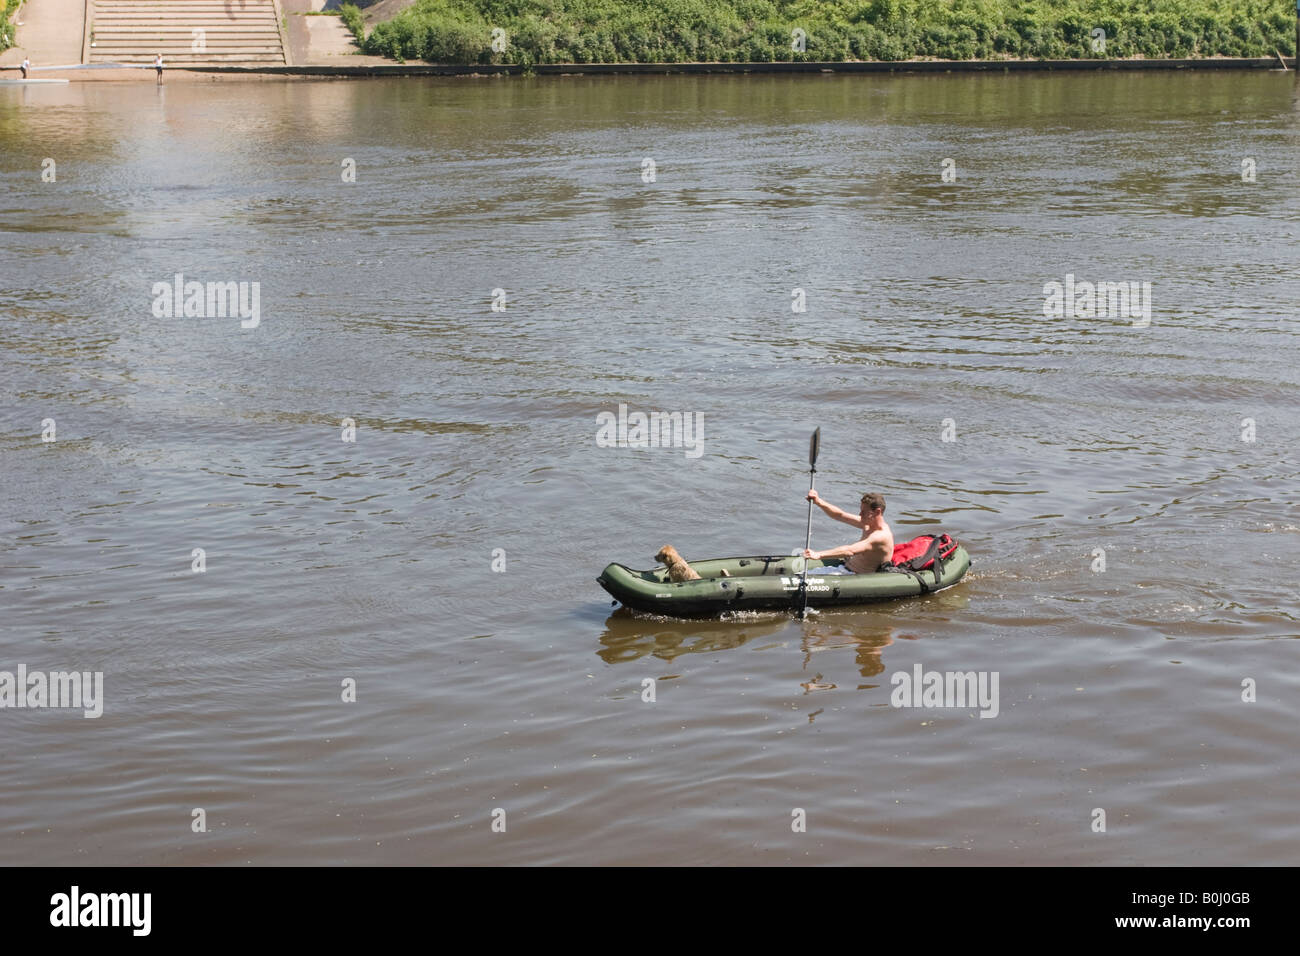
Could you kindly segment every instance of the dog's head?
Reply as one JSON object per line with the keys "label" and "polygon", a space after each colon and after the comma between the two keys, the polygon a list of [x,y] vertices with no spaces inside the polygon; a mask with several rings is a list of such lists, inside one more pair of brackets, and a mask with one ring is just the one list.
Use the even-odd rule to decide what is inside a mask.
{"label": "dog's head", "polygon": [[676,561],[681,561],[680,556],[671,545],[664,545],[655,556],[655,560],[666,565]]}

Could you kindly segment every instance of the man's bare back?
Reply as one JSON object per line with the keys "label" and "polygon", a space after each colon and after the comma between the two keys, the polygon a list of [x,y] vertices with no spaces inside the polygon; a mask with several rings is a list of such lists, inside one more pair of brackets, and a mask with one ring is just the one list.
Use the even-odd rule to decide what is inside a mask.
{"label": "man's bare back", "polygon": [[804,550],[804,556],[813,559],[844,558],[847,569],[854,573],[872,573],[892,558],[894,543],[892,531],[883,518],[884,508],[883,496],[869,493],[863,496],[859,515],[852,515],[821,499],[815,490],[810,490],[806,497],[823,510],[828,516],[863,530],[861,538],[855,543],[822,551]]}

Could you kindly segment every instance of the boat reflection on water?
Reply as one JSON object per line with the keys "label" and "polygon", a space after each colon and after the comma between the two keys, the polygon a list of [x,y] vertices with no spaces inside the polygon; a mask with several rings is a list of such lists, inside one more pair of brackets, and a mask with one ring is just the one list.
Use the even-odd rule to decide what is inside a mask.
{"label": "boat reflection on water", "polygon": [[[821,611],[801,623],[783,611],[742,611],[730,617],[695,620],[657,617],[620,607],[605,620],[597,656],[607,663],[625,663],[652,656],[669,662],[685,654],[709,653],[735,649],[758,639],[776,639],[776,643],[800,649],[803,669],[811,674],[803,685],[804,692],[823,691],[837,687],[820,672],[842,666],[841,656],[823,666],[813,660],[818,654],[848,649],[858,676],[869,681],[885,670],[882,650],[901,640],[919,640],[931,630],[932,620],[917,621],[904,614],[884,614],[879,611]],[[858,684],[858,689],[872,689],[880,684]]]}
{"label": "boat reflection on water", "polygon": [[622,606],[607,618],[604,631],[600,637],[601,649],[597,652],[603,661],[610,664],[628,662],[652,655],[668,662],[687,653],[703,653],[737,648],[756,638],[779,634],[791,626],[790,616],[784,612],[740,612],[733,616],[713,619],[695,620],[661,617],[637,613]]}
{"label": "boat reflection on water", "polygon": [[[721,619],[698,621],[641,616],[623,607],[608,617],[598,656],[607,664],[625,663],[652,656],[668,662],[682,655],[733,650],[757,639],[770,638],[773,645],[799,652],[805,677],[799,682],[805,694],[834,689],[855,679],[844,673],[846,662],[844,654],[819,657],[827,651],[847,651],[858,676],[867,681],[883,672],[882,650],[898,640],[917,640],[918,634],[889,625],[866,626],[842,613],[840,621],[811,619],[801,624],[786,613],[751,613],[739,619]],[[856,683],[856,690],[876,688],[879,683]]]}
{"label": "boat reflection on water", "polygon": [[899,641],[920,640],[955,619],[948,614],[962,610],[970,600],[955,589],[938,595],[892,604],[888,611],[881,607],[820,610],[801,622],[786,612],[740,612],[723,618],[691,620],[648,615],[621,606],[607,617],[597,653],[606,664],[625,663],[652,656],[668,662],[687,654],[715,652],[736,649],[757,639],[770,639],[774,645],[799,650],[806,678],[800,684],[805,694],[842,687],[856,679],[844,673],[846,653],[858,679],[854,689],[867,690],[882,686],[871,680],[885,672],[884,650]]}
{"label": "boat reflection on water", "polygon": [[[949,616],[950,612],[959,612],[969,605],[969,595],[959,587],[936,594],[890,605],[859,609],[829,609],[813,614],[802,624],[801,647],[804,653],[803,669],[815,671],[814,656],[829,651],[846,650],[851,652],[858,675],[867,681],[885,671],[883,650],[898,641],[922,640],[957,618]],[[804,685],[805,692],[832,688],[818,673]],[[856,688],[862,690],[878,687],[878,683],[860,683]]]}

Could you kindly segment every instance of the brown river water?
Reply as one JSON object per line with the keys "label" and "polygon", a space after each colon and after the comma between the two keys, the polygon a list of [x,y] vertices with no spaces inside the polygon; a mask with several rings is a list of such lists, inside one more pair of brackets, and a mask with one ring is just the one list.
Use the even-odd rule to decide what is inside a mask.
{"label": "brown river water", "polygon": [[[973,76],[748,76],[88,84],[0,89],[0,671],[103,673],[100,717],[69,707],[0,708],[0,864],[1294,864],[1299,846],[1300,464],[1300,97],[1291,73]],[[664,542],[690,558],[787,553],[804,545],[807,436],[822,427],[818,490],[844,508],[877,489],[899,539],[943,527],[967,545],[975,564],[963,584],[937,595],[796,618],[779,612],[692,623],[616,610],[594,579],[610,560],[644,568]],[[915,670],[997,675],[994,709],[893,706],[896,677]],[[694,446],[637,448],[597,443],[597,416],[623,406],[703,421]],[[237,315],[168,315],[174,274],[196,282],[246,282],[248,329]],[[1081,306],[1050,313],[1050,282],[1134,283],[1130,315]],[[817,516],[813,547],[846,543],[854,530]]]}

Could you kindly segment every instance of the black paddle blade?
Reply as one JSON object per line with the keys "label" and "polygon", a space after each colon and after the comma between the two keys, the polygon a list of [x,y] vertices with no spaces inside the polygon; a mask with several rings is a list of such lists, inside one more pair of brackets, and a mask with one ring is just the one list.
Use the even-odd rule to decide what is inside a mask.
{"label": "black paddle blade", "polygon": [[815,466],[819,453],[820,443],[820,426],[813,433],[810,440],[809,455],[810,468]]}

